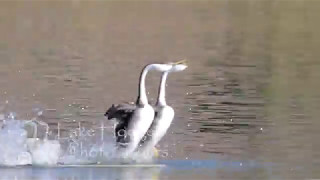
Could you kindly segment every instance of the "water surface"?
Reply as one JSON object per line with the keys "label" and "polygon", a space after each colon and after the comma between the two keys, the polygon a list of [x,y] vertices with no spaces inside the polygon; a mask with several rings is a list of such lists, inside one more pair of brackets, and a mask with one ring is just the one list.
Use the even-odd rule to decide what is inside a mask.
{"label": "water surface", "polygon": [[[189,60],[189,67],[187,71],[170,75],[168,83],[167,98],[176,111],[176,118],[168,133],[160,144],[163,163],[168,165],[164,170],[130,169],[78,169],[36,168],[0,169],[2,179],[83,179],[149,179],[154,176],[163,179],[238,179],[242,178],[277,179],[303,179],[320,178],[319,167],[320,163],[319,120],[320,95],[319,91],[320,65],[320,46],[318,12],[320,3],[311,0],[301,1],[246,1],[175,2],[43,2],[0,2],[0,108],[2,115],[14,111],[19,119],[29,119],[35,116],[35,112],[42,108],[43,114],[40,118],[49,124],[52,130],[52,136],[57,135],[57,122],[61,123],[62,133],[68,134],[69,130],[78,127],[79,123],[88,128],[100,126],[102,120],[110,128],[106,133],[111,135],[112,123],[105,120],[103,116],[104,112],[111,104],[135,100],[139,72],[146,63],[174,61],[185,58]],[[150,100],[154,103],[160,74],[151,72],[147,82]]]}

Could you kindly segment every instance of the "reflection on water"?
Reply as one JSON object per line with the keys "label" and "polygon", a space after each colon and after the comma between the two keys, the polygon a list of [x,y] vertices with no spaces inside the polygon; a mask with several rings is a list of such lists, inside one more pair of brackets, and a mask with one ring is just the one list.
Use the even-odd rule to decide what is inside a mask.
{"label": "reflection on water", "polygon": [[271,164],[263,164],[252,161],[244,162],[234,162],[218,161],[213,159],[214,160],[177,160],[161,161],[157,163],[166,164],[166,167],[148,168],[149,167],[142,168],[138,167],[110,168],[91,168],[87,167],[77,168],[48,168],[32,167],[10,168],[4,168],[0,169],[1,176],[0,180],[19,179],[44,179],[48,180],[53,179],[77,179],[81,180],[84,179],[88,180],[95,179],[107,180],[126,179],[130,180],[139,179],[145,180],[154,179],[154,180],[161,179],[189,179],[192,177],[196,177],[200,179],[219,179],[221,175],[221,172],[228,174],[223,176],[227,179],[234,178],[240,179],[241,178],[247,178],[251,176],[252,171],[261,171],[262,173],[256,176],[258,178],[265,177],[273,172]]}
{"label": "reflection on water", "polygon": [[53,180],[62,179],[67,180],[67,179],[90,180],[111,180],[122,179],[135,180],[133,179],[149,180],[153,178],[157,179],[159,177],[160,169],[148,168],[34,168],[28,167],[30,168],[22,168],[12,169],[8,168],[0,169],[1,175],[0,180],[23,179],[43,180],[41,179],[49,180]]}
{"label": "reflection on water", "polygon": [[[118,2],[27,2],[1,2],[0,11],[0,106],[1,113],[17,112],[19,120],[34,117],[33,109],[38,108],[45,109],[40,120],[47,121],[54,130],[53,134],[57,133],[57,122],[61,123],[62,133],[76,127],[79,121],[88,127],[100,125],[106,108],[113,103],[134,100],[137,93],[136,88],[140,69],[147,63],[187,58],[191,61],[188,70],[178,75],[172,74],[169,78],[167,95],[168,101],[175,109],[176,117],[170,131],[160,144],[160,149],[165,150],[168,155],[161,158],[172,160],[221,159],[222,161],[243,162],[251,161],[276,164],[272,170],[264,167],[251,168],[245,171],[230,172],[229,167],[223,167],[210,173],[195,173],[182,170],[163,171],[160,175],[166,178],[196,178],[209,179],[211,175],[220,179],[254,177],[262,179],[289,178],[319,178],[320,155],[319,150],[319,115],[320,95],[319,90],[320,64],[319,41],[320,24],[317,19],[320,3],[316,1],[222,1],[200,2]],[[44,172],[52,173],[58,171],[87,173],[82,176],[73,177],[90,179],[89,174],[99,179],[97,169],[85,169],[84,171],[65,169],[38,170],[37,169],[0,169],[5,173],[16,173],[22,178],[24,174],[33,172],[32,176],[47,179],[59,179],[55,173],[48,177],[39,177]],[[159,73],[150,73],[147,82],[150,99],[153,103],[159,79]],[[113,169],[106,174],[117,174],[121,170]],[[130,175],[131,170],[122,170]]]}

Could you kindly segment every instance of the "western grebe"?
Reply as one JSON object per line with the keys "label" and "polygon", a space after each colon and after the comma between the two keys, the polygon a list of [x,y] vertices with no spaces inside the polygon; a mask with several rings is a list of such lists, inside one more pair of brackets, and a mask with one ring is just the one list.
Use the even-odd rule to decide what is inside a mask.
{"label": "western grebe", "polygon": [[141,72],[139,82],[139,91],[137,99],[135,105],[125,104],[121,104],[116,106],[112,105],[105,114],[109,119],[117,118],[117,123],[115,126],[115,134],[118,147],[123,147],[121,154],[125,156],[128,155],[134,151],[142,138],[148,130],[154,118],[154,110],[152,106],[148,104],[145,85],[145,79],[148,71],[153,70],[164,72],[170,70],[173,66],[170,64],[150,64],[145,66]]}
{"label": "western grebe", "polygon": [[186,66],[185,61],[181,61],[179,64],[173,65],[173,67],[168,71],[163,72],[162,74],[161,81],[159,87],[158,94],[158,98],[155,107],[154,106],[155,112],[155,117],[148,131],[142,139],[140,143],[139,150],[140,151],[144,153],[149,151],[153,149],[155,146],[163,137],[166,133],[170,126],[174,117],[174,109],[168,105],[167,105],[165,97],[166,81],[169,73],[174,72],[182,71],[186,69],[188,67]]}

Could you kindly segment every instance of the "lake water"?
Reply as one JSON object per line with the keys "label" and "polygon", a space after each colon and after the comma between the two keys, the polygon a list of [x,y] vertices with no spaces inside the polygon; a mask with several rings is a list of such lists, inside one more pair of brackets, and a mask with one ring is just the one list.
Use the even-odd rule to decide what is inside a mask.
{"label": "lake water", "polygon": [[[63,136],[68,136],[71,131],[79,126],[98,131],[102,124],[106,126],[104,135],[112,136],[112,122],[107,121],[103,115],[110,104],[136,100],[139,72],[146,63],[175,61],[182,59],[189,59],[189,68],[183,72],[170,74],[167,89],[167,101],[175,109],[176,115],[170,130],[159,145],[160,153],[159,164],[166,164],[165,168],[49,168],[24,167],[0,169],[1,179],[250,179],[320,179],[320,135],[319,131],[320,85],[320,24],[318,18],[319,2],[314,0],[270,1],[233,0],[235,1],[182,2],[82,2],[78,1],[62,2],[0,2],[0,111],[2,117],[11,112],[16,113],[16,119],[30,119],[36,117],[48,123],[51,129],[50,138],[56,137],[58,131]],[[160,74],[151,72],[146,82],[151,103],[155,101]]]}

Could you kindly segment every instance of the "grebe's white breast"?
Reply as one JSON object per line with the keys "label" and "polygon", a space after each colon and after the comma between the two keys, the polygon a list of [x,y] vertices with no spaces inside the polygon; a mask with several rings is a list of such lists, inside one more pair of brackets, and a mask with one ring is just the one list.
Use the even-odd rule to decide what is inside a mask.
{"label": "grebe's white breast", "polygon": [[174,111],[172,107],[165,105],[167,106],[159,106],[156,111],[156,116],[152,125],[151,128],[152,131],[150,135],[151,135],[151,142],[147,142],[152,144],[148,144],[148,146],[155,146],[163,137],[166,133],[170,126],[174,117]]}
{"label": "grebe's white breast", "polygon": [[130,138],[130,142],[128,148],[127,146],[127,151],[132,152],[130,151],[134,151],[135,147],[139,144],[140,141],[148,130],[152,123],[154,118],[155,112],[152,106],[148,105],[144,105],[143,107],[139,108],[136,109],[130,122],[128,126],[128,132],[127,132]]}

